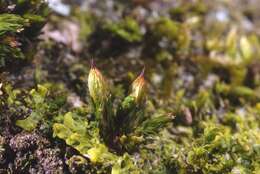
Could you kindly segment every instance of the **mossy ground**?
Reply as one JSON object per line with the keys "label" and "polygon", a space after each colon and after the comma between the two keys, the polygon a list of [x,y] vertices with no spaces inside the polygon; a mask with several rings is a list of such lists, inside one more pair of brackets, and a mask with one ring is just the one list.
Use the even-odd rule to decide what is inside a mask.
{"label": "mossy ground", "polygon": [[[144,0],[120,1],[79,1],[75,3],[65,2],[72,8],[69,16],[63,16],[54,12],[47,13],[46,5],[39,1],[0,1],[0,124],[0,173],[134,173],[227,174],[260,174],[260,57],[258,0],[246,1],[240,0],[236,2],[228,1],[148,1]],[[87,87],[87,78],[90,68],[90,62],[94,57],[97,66],[107,78],[111,88],[114,109],[125,97],[132,82],[145,66],[145,76],[147,83],[147,99],[144,112],[150,117],[165,116],[174,117],[170,124],[150,136],[148,128],[137,131],[137,135],[122,136],[109,146],[100,136]],[[17,21],[14,26],[10,19]],[[115,142],[121,145],[114,146]]]}

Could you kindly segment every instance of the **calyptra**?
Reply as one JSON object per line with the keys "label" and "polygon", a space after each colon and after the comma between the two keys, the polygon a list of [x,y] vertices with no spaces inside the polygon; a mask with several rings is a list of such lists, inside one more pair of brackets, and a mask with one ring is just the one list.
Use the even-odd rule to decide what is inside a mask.
{"label": "calyptra", "polygon": [[133,96],[134,97],[137,104],[141,104],[144,101],[146,92],[146,82],[144,78],[144,68],[140,75],[136,78],[132,84],[131,91],[130,97],[131,96]]}
{"label": "calyptra", "polygon": [[91,67],[88,78],[88,86],[90,95],[93,100],[94,104],[97,105],[103,105],[104,103],[107,99],[109,94],[108,89],[108,85],[105,79],[101,73],[95,66],[93,62],[92,61]]}

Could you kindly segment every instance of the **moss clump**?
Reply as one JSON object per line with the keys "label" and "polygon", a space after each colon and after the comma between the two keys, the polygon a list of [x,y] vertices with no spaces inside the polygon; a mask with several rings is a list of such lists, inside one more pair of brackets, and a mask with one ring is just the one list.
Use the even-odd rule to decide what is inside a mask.
{"label": "moss clump", "polygon": [[43,26],[45,22],[45,18],[48,12],[45,4],[43,0],[30,1],[24,0],[26,1],[15,1],[5,2],[1,1],[0,4],[1,8],[0,11],[3,11],[0,16],[0,36],[1,40],[0,45],[0,67],[4,66],[9,62],[11,62],[13,58],[18,59],[29,59],[33,52],[32,43],[35,39],[34,38],[38,35],[40,30]]}
{"label": "moss clump", "polygon": [[[126,16],[126,17],[119,21],[105,20],[105,21],[99,18],[95,19],[97,20],[91,22],[95,24],[95,28],[89,37],[88,41],[89,45],[89,49],[92,54],[100,56],[108,55],[115,56],[119,55],[129,50],[129,47],[133,47],[140,44],[143,39],[144,34],[141,29],[141,27],[137,20],[130,16]],[[99,50],[95,49],[99,47]],[[94,18],[96,17],[91,17]]]}
{"label": "moss clump", "polygon": [[[7,107],[9,111],[19,115],[19,108],[24,112],[29,114],[26,119],[16,120],[16,125],[26,130],[27,131],[31,131],[35,129],[41,122],[42,126],[42,130],[48,131],[48,127],[54,117],[58,115],[66,101],[66,93],[63,88],[59,85],[46,84],[44,85],[38,85],[37,88],[30,91],[14,89],[9,85],[5,85],[3,89],[5,94],[1,99],[3,103],[2,104],[3,108]],[[58,94],[55,90],[59,90]]]}
{"label": "moss clump", "polygon": [[223,125],[217,124],[211,121],[204,122],[201,124],[204,130],[200,138],[196,139],[192,146],[192,150],[188,151],[187,161],[190,166],[191,164],[195,171],[201,170],[204,173],[226,173],[238,171],[242,172],[255,173],[259,172],[259,165],[258,150],[259,142],[260,138],[257,132],[259,125],[259,118],[254,116],[255,112],[257,112],[257,106],[252,108],[248,108],[244,116],[239,114],[232,113],[228,113],[224,116],[224,120],[222,122]]}
{"label": "moss clump", "polygon": [[[77,149],[80,153],[88,158],[94,164],[100,164],[107,167],[108,172],[112,166],[111,173],[121,173],[126,172],[141,173],[140,169],[133,165],[135,159],[127,153],[138,152],[142,146],[141,145],[148,143],[148,136],[151,142],[153,136],[161,129],[165,127],[171,120],[171,118],[164,116],[155,116],[150,118],[145,115],[144,104],[144,86],[145,82],[141,74],[134,82],[132,86],[132,91],[129,96],[125,97],[119,106],[117,107],[111,104],[113,101],[108,91],[109,89],[99,70],[94,67],[90,70],[89,79],[89,89],[93,104],[93,113],[94,119],[87,118],[74,112],[69,112],[64,115],[64,119],[62,123],[55,123],[53,126],[54,135],[66,141],[67,144]],[[125,154],[122,156],[118,156],[121,154]],[[101,91],[103,95],[100,95]]]}
{"label": "moss clump", "polygon": [[241,85],[245,79],[247,73],[247,69],[245,67],[252,63],[255,58],[259,56],[258,50],[259,44],[258,40],[254,34],[249,35],[241,34],[236,28],[232,28],[228,33],[225,38],[221,39],[214,36],[210,37],[210,35],[206,41],[206,48],[210,53],[209,57],[203,57],[197,58],[207,64],[206,69],[210,68],[223,68],[229,71],[230,75],[230,80],[232,84],[237,85]]}
{"label": "moss clump", "polygon": [[[51,14],[41,42],[33,61],[27,64],[21,59],[28,60],[32,49],[35,45],[35,39],[45,21],[46,4],[39,0],[0,1],[0,53],[4,72],[0,74],[0,173],[102,173],[123,174],[127,173],[142,174],[233,174],[241,173],[256,174],[260,172],[259,159],[260,95],[259,32],[257,28],[259,12],[253,0],[247,3],[235,3],[231,1],[178,1],[158,1],[134,0],[130,2],[112,1],[66,1],[50,8],[61,7],[70,8],[72,13]],[[92,62],[88,79],[89,61],[94,56],[98,66],[110,79],[105,78]],[[146,81],[143,73],[135,79],[134,71],[140,70],[145,64],[146,70]]]}
{"label": "moss clump", "polygon": [[[188,26],[183,23],[178,22],[166,17],[162,17],[158,19],[151,25],[151,26],[147,33],[147,37],[146,46],[145,52],[149,52],[153,53],[157,60],[160,61],[170,60],[176,55],[184,55],[190,50],[188,50],[190,43],[190,33]],[[154,52],[150,49],[152,46]]]}
{"label": "moss clump", "polygon": [[126,17],[124,20],[117,23],[111,22],[107,23],[104,27],[105,31],[106,30],[116,37],[118,37],[129,42],[138,42],[142,40],[142,35],[141,30],[139,26],[139,25],[136,20],[130,17]]}

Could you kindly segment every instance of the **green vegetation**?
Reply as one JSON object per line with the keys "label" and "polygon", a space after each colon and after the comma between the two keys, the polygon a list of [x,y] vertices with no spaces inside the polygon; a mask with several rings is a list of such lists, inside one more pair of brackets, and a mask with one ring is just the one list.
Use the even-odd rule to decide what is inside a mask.
{"label": "green vegetation", "polygon": [[260,49],[258,22],[259,11],[254,0],[247,3],[228,1],[148,1],[144,0],[116,1],[67,2],[71,10],[68,15],[56,9],[51,13],[45,2],[40,0],[0,1],[0,173],[48,173],[135,174],[256,174],[260,173]]}
{"label": "green vegetation", "polygon": [[104,30],[106,30],[111,33],[117,37],[118,37],[129,42],[136,42],[141,41],[142,37],[142,34],[139,27],[138,23],[133,19],[129,17],[127,17],[127,18],[120,22],[121,23],[116,24],[109,22],[104,26]]}
{"label": "green vegetation", "polygon": [[45,18],[48,14],[48,10],[46,4],[41,0],[30,1],[28,0],[24,0],[20,1],[0,1],[0,40],[1,38],[0,47],[0,67],[6,66],[6,63],[14,61],[13,58],[18,59],[29,59],[33,54],[33,48],[32,46],[34,41],[34,37],[39,33],[45,22]]}

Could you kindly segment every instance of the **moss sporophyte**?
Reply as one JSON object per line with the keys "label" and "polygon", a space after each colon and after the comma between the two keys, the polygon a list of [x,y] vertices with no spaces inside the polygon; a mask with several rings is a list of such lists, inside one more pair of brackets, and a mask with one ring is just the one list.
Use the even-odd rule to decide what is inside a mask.
{"label": "moss sporophyte", "polygon": [[130,95],[134,97],[136,101],[137,104],[143,103],[141,102],[144,101],[146,90],[146,83],[144,77],[144,73],[145,69],[143,69],[140,75],[136,78],[132,84],[132,90]]}
{"label": "moss sporophyte", "polygon": [[[78,113],[70,112],[64,115],[64,123],[55,123],[53,126],[54,135],[65,140],[68,145],[70,145],[76,149],[83,155],[89,159],[93,164],[97,163],[107,165],[112,165],[114,174],[116,167],[121,171],[124,167],[118,165],[118,161],[128,156],[130,151],[138,151],[138,148],[141,143],[145,143],[145,138],[148,133],[150,137],[161,128],[165,127],[170,120],[169,118],[160,116],[161,117],[149,117],[145,116],[144,108],[145,90],[144,69],[132,84],[129,95],[124,98],[119,105],[115,105],[109,86],[102,74],[92,63],[88,78],[88,83],[89,93],[92,100],[94,120],[89,120],[84,116],[80,119]],[[124,159],[128,164],[132,163],[132,159]],[[135,168],[133,165],[130,170]]]}
{"label": "moss sporophyte", "polygon": [[108,86],[108,85],[105,79],[102,75],[100,71],[96,68],[93,61],[92,60],[91,67],[88,78],[88,85],[89,93],[91,97],[92,98],[95,105],[100,105],[100,106],[104,104],[104,103],[107,99],[109,95]]}

